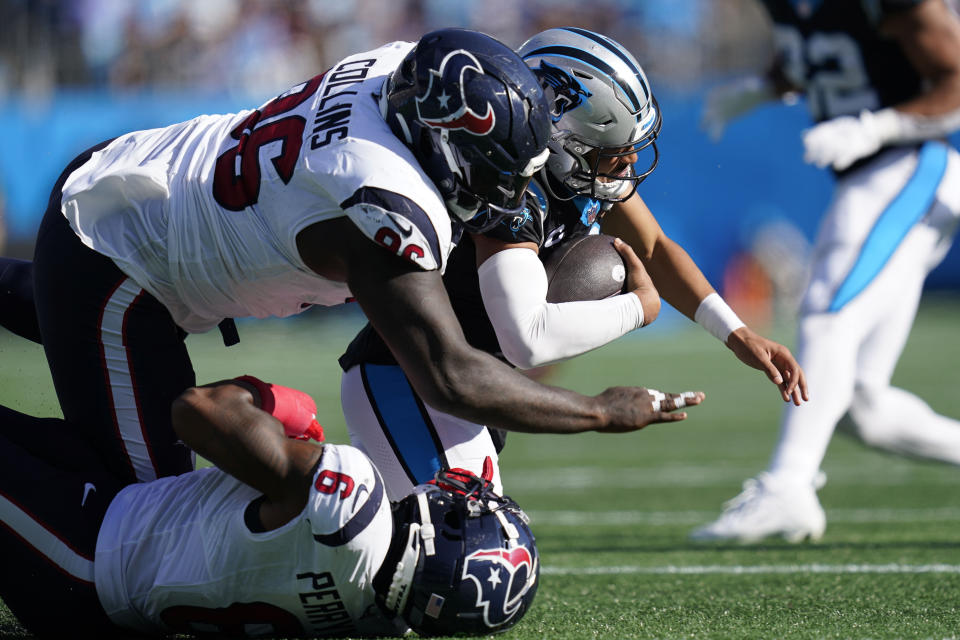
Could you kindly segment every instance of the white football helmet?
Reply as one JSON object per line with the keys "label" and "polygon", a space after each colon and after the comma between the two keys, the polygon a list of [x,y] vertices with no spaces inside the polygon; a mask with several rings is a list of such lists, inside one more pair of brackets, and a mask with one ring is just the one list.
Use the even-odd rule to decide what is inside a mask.
{"label": "white football helmet", "polygon": [[[644,72],[634,57],[621,45],[609,38],[582,28],[565,27],[551,29],[538,33],[523,44],[518,52],[539,78],[547,96],[554,125],[549,145],[550,156],[544,169],[574,192],[609,201],[624,201],[633,194],[637,186],[656,167],[659,157],[655,141],[661,126],[661,114]],[[645,151],[649,159],[635,164],[646,167],[642,172],[628,162],[615,161]],[[563,198],[551,190],[548,179],[544,183],[554,197]],[[604,171],[599,170],[602,161],[612,167]]]}

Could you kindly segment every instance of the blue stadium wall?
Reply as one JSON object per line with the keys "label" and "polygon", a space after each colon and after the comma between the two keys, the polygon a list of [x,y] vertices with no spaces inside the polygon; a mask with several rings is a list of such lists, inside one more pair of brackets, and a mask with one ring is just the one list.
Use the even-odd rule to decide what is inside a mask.
{"label": "blue stadium wall", "polygon": [[[687,248],[711,281],[719,286],[725,266],[734,253],[745,248],[752,232],[764,222],[779,218],[792,221],[810,241],[829,198],[832,179],[828,173],[803,164],[799,130],[809,125],[804,106],[767,106],[732,124],[719,144],[711,142],[698,126],[701,95],[658,95],[664,115],[660,166],[641,187],[642,195],[668,234]],[[0,103],[0,116],[5,124],[5,138],[0,160],[0,189],[5,200],[8,241],[22,246],[30,244],[47,201],[50,187],[69,160],[88,146],[126,131],[167,125],[204,113],[223,113],[255,105],[257,100],[241,102],[192,94],[121,95],[98,92],[63,92],[41,103],[12,97]],[[928,288],[960,289],[960,251],[956,247],[928,280]]]}

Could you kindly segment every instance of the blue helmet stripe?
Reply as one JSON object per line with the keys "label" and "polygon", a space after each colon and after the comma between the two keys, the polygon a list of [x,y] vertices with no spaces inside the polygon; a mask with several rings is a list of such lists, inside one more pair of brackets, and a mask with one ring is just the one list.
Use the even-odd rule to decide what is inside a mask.
{"label": "blue helmet stripe", "polygon": [[590,65],[611,77],[627,96],[636,111],[641,110],[641,105],[635,93],[629,86],[625,86],[618,78],[616,70],[596,56],[584,50],[573,47],[556,45],[552,45],[536,49],[527,53],[524,57],[528,58],[540,55],[556,55],[573,59]]}
{"label": "blue helmet stripe", "polygon": [[[642,79],[642,72],[634,61],[609,39],[601,35],[585,29],[573,27],[563,27],[560,29],[572,32],[592,40],[603,46],[620,58],[632,71],[638,79],[638,81]],[[650,96],[645,82],[640,81],[639,83],[644,92],[646,98],[649,100]]]}

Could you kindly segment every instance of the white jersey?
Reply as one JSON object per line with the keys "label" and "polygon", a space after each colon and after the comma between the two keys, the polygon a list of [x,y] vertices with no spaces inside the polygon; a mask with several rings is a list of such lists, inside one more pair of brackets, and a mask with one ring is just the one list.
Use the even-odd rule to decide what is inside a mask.
{"label": "white jersey", "polygon": [[419,166],[409,149],[392,133],[381,114],[376,96],[413,43],[398,42],[344,59],[333,68],[252,111],[226,115],[208,115],[164,128],[134,132],[117,138],[70,175],[63,188],[62,211],[81,240],[92,249],[113,259],[120,269],[169,308],[175,322],[189,332],[207,331],[225,317],[282,317],[297,313],[311,304],[336,305],[351,297],[346,285],[320,277],[303,262],[296,245],[296,235],[308,225],[346,215],[370,239],[427,270],[443,268],[451,246],[451,222],[440,193]]}
{"label": "white jersey", "polygon": [[252,533],[245,522],[245,509],[261,494],[218,469],[209,468],[124,488],[111,503],[100,529],[94,563],[96,590],[106,612],[118,626],[152,634],[216,631],[232,635],[297,637],[314,636],[399,635],[406,627],[384,616],[375,603],[372,579],[384,560],[392,535],[392,515],[381,477],[367,457],[354,447],[326,445],[303,513],[275,531]]}

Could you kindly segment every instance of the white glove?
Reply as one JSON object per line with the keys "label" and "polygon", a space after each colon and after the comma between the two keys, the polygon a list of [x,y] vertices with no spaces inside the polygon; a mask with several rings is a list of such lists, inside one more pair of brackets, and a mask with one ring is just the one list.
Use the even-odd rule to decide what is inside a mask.
{"label": "white glove", "polygon": [[844,170],[858,160],[876,153],[883,145],[888,137],[883,126],[883,112],[873,112],[864,110],[857,116],[841,116],[821,123],[803,132],[803,141],[805,149],[804,161],[822,168],[830,166],[839,171]]}
{"label": "white glove", "polygon": [[776,98],[776,94],[767,80],[757,76],[747,76],[727,84],[716,87],[708,92],[701,117],[701,128],[705,130],[714,142],[720,139],[726,126],[734,119],[751,110],[758,105]]}
{"label": "white glove", "polygon": [[883,146],[914,143],[922,140],[937,139],[950,135],[960,129],[960,108],[933,116],[921,116],[905,113],[893,108],[886,108],[876,111],[863,111],[857,116],[842,116],[823,122],[804,132],[803,141],[805,148],[804,160],[821,168],[831,166],[840,172],[855,162],[880,150]]}

